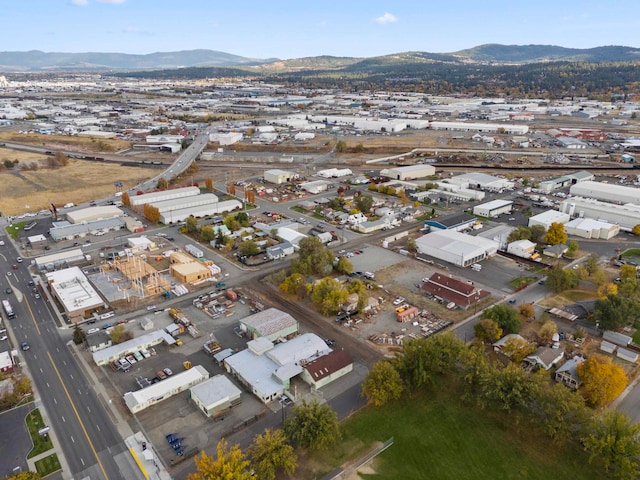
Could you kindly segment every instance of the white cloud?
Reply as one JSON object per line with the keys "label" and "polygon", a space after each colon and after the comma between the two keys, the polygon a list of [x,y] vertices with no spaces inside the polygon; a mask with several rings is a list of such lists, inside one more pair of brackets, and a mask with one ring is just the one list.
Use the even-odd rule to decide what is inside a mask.
{"label": "white cloud", "polygon": [[127,0],[97,0],[98,3],[117,4],[121,4],[125,2]]}
{"label": "white cloud", "polygon": [[386,12],[381,16],[374,19],[375,22],[382,25],[390,23],[398,22],[398,18],[394,15],[388,12]]}
{"label": "white cloud", "polygon": [[85,6],[88,4],[88,0],[71,0],[71,2],[73,5],[80,6]]}

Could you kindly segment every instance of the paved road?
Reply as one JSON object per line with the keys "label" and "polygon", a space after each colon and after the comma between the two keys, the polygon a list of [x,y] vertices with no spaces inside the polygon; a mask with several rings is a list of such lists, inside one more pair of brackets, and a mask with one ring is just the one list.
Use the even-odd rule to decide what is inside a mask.
{"label": "paved road", "polygon": [[[11,243],[7,241],[0,255],[0,269],[5,273],[0,280],[3,292],[10,285],[14,293],[4,296],[9,298],[16,315],[15,319],[9,321],[10,337],[27,367],[38,395],[46,411],[62,450],[71,474],[80,478],[90,475],[92,479],[127,479],[120,474],[120,470],[113,457],[125,450],[125,446],[105,408],[84,376],[76,360],[59,334],[44,295],[36,299],[28,284],[31,277],[24,261],[16,271],[11,268],[17,255]],[[20,349],[21,342],[28,342],[30,347],[26,352]]]}

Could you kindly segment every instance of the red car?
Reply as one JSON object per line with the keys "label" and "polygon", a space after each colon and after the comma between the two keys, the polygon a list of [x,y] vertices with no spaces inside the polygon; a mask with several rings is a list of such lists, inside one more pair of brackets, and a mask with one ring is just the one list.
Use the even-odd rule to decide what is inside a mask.
{"label": "red car", "polygon": [[17,264],[13,264],[12,268],[15,270],[19,269],[18,268],[18,265]]}

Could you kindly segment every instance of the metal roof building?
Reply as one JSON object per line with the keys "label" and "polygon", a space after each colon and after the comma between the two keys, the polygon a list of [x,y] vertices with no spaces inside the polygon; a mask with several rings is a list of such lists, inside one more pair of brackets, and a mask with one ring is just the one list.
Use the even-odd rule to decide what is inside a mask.
{"label": "metal roof building", "polygon": [[184,221],[191,216],[193,216],[197,218],[209,216],[227,212],[242,208],[242,203],[237,200],[227,200],[225,201],[219,202],[175,210],[171,210],[161,214],[160,218],[160,222],[167,224]]}
{"label": "metal roof building", "polygon": [[144,204],[185,197],[192,196],[200,194],[200,188],[193,186],[186,187],[169,190],[160,191],[139,195],[130,195],[130,202],[131,206],[139,206]]}
{"label": "metal roof building", "polygon": [[416,245],[419,252],[459,266],[466,267],[496,254],[499,243],[480,237],[475,237],[452,230],[437,230],[421,237],[416,240]]}
{"label": "metal roof building", "polygon": [[631,204],[619,205],[592,199],[577,197],[564,200],[561,204],[560,210],[572,216],[591,218],[619,225],[622,230],[631,230],[635,225],[640,224],[640,205]]}
{"label": "metal roof building", "polygon": [[275,342],[278,338],[283,338],[297,332],[299,327],[297,320],[287,313],[275,308],[269,308],[269,309],[256,313],[240,320],[240,324],[242,329],[250,334],[253,338],[264,337]]}
{"label": "metal roof building", "polygon": [[166,200],[150,203],[153,207],[157,208],[160,213],[205,205],[219,202],[219,199],[217,195],[209,193]]}
{"label": "metal roof building", "polygon": [[66,217],[68,221],[74,224],[79,224],[85,222],[89,222],[97,220],[113,218],[114,217],[123,217],[124,213],[121,209],[115,206],[106,205],[108,206],[95,206],[66,212]]}
{"label": "metal roof building", "polygon": [[56,224],[49,231],[50,236],[56,241],[65,240],[71,240],[75,238],[82,238],[103,231],[116,231],[122,229],[126,224],[125,219],[118,217],[91,221],[86,223],[72,224],[61,222]]}
{"label": "metal roof building", "polygon": [[65,269],[45,274],[48,287],[53,294],[64,308],[65,313],[70,321],[75,321],[90,317],[91,313],[107,306],[103,299],[95,290],[78,266]]}
{"label": "metal roof building", "polygon": [[190,388],[190,396],[192,400],[201,411],[208,417],[214,416],[240,403],[241,394],[241,390],[235,385],[224,375],[217,375],[209,379]]}
{"label": "metal roof building", "polygon": [[636,205],[640,205],[640,189],[621,185],[589,181],[584,181],[571,186],[570,193],[576,196],[620,204],[624,204],[631,203]]}

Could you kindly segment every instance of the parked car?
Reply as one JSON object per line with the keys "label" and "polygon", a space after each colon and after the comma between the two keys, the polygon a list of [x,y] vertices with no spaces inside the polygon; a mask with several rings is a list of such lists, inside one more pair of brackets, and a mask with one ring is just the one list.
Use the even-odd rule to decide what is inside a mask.
{"label": "parked car", "polygon": [[2,335],[4,336],[0,336],[0,341],[3,341],[8,339],[7,335]]}
{"label": "parked car", "polygon": [[5,290],[6,295],[7,294],[10,294],[14,292],[12,291],[11,287],[7,287]]}
{"label": "parked car", "polygon": [[17,257],[16,261],[19,263],[22,263],[23,261],[22,257]]}
{"label": "parked car", "polygon": [[398,297],[393,301],[393,305],[396,306],[397,306],[405,302],[405,298],[403,297]]}
{"label": "parked car", "polygon": [[164,368],[163,371],[167,376],[171,376],[173,373],[171,369],[169,368]]}

